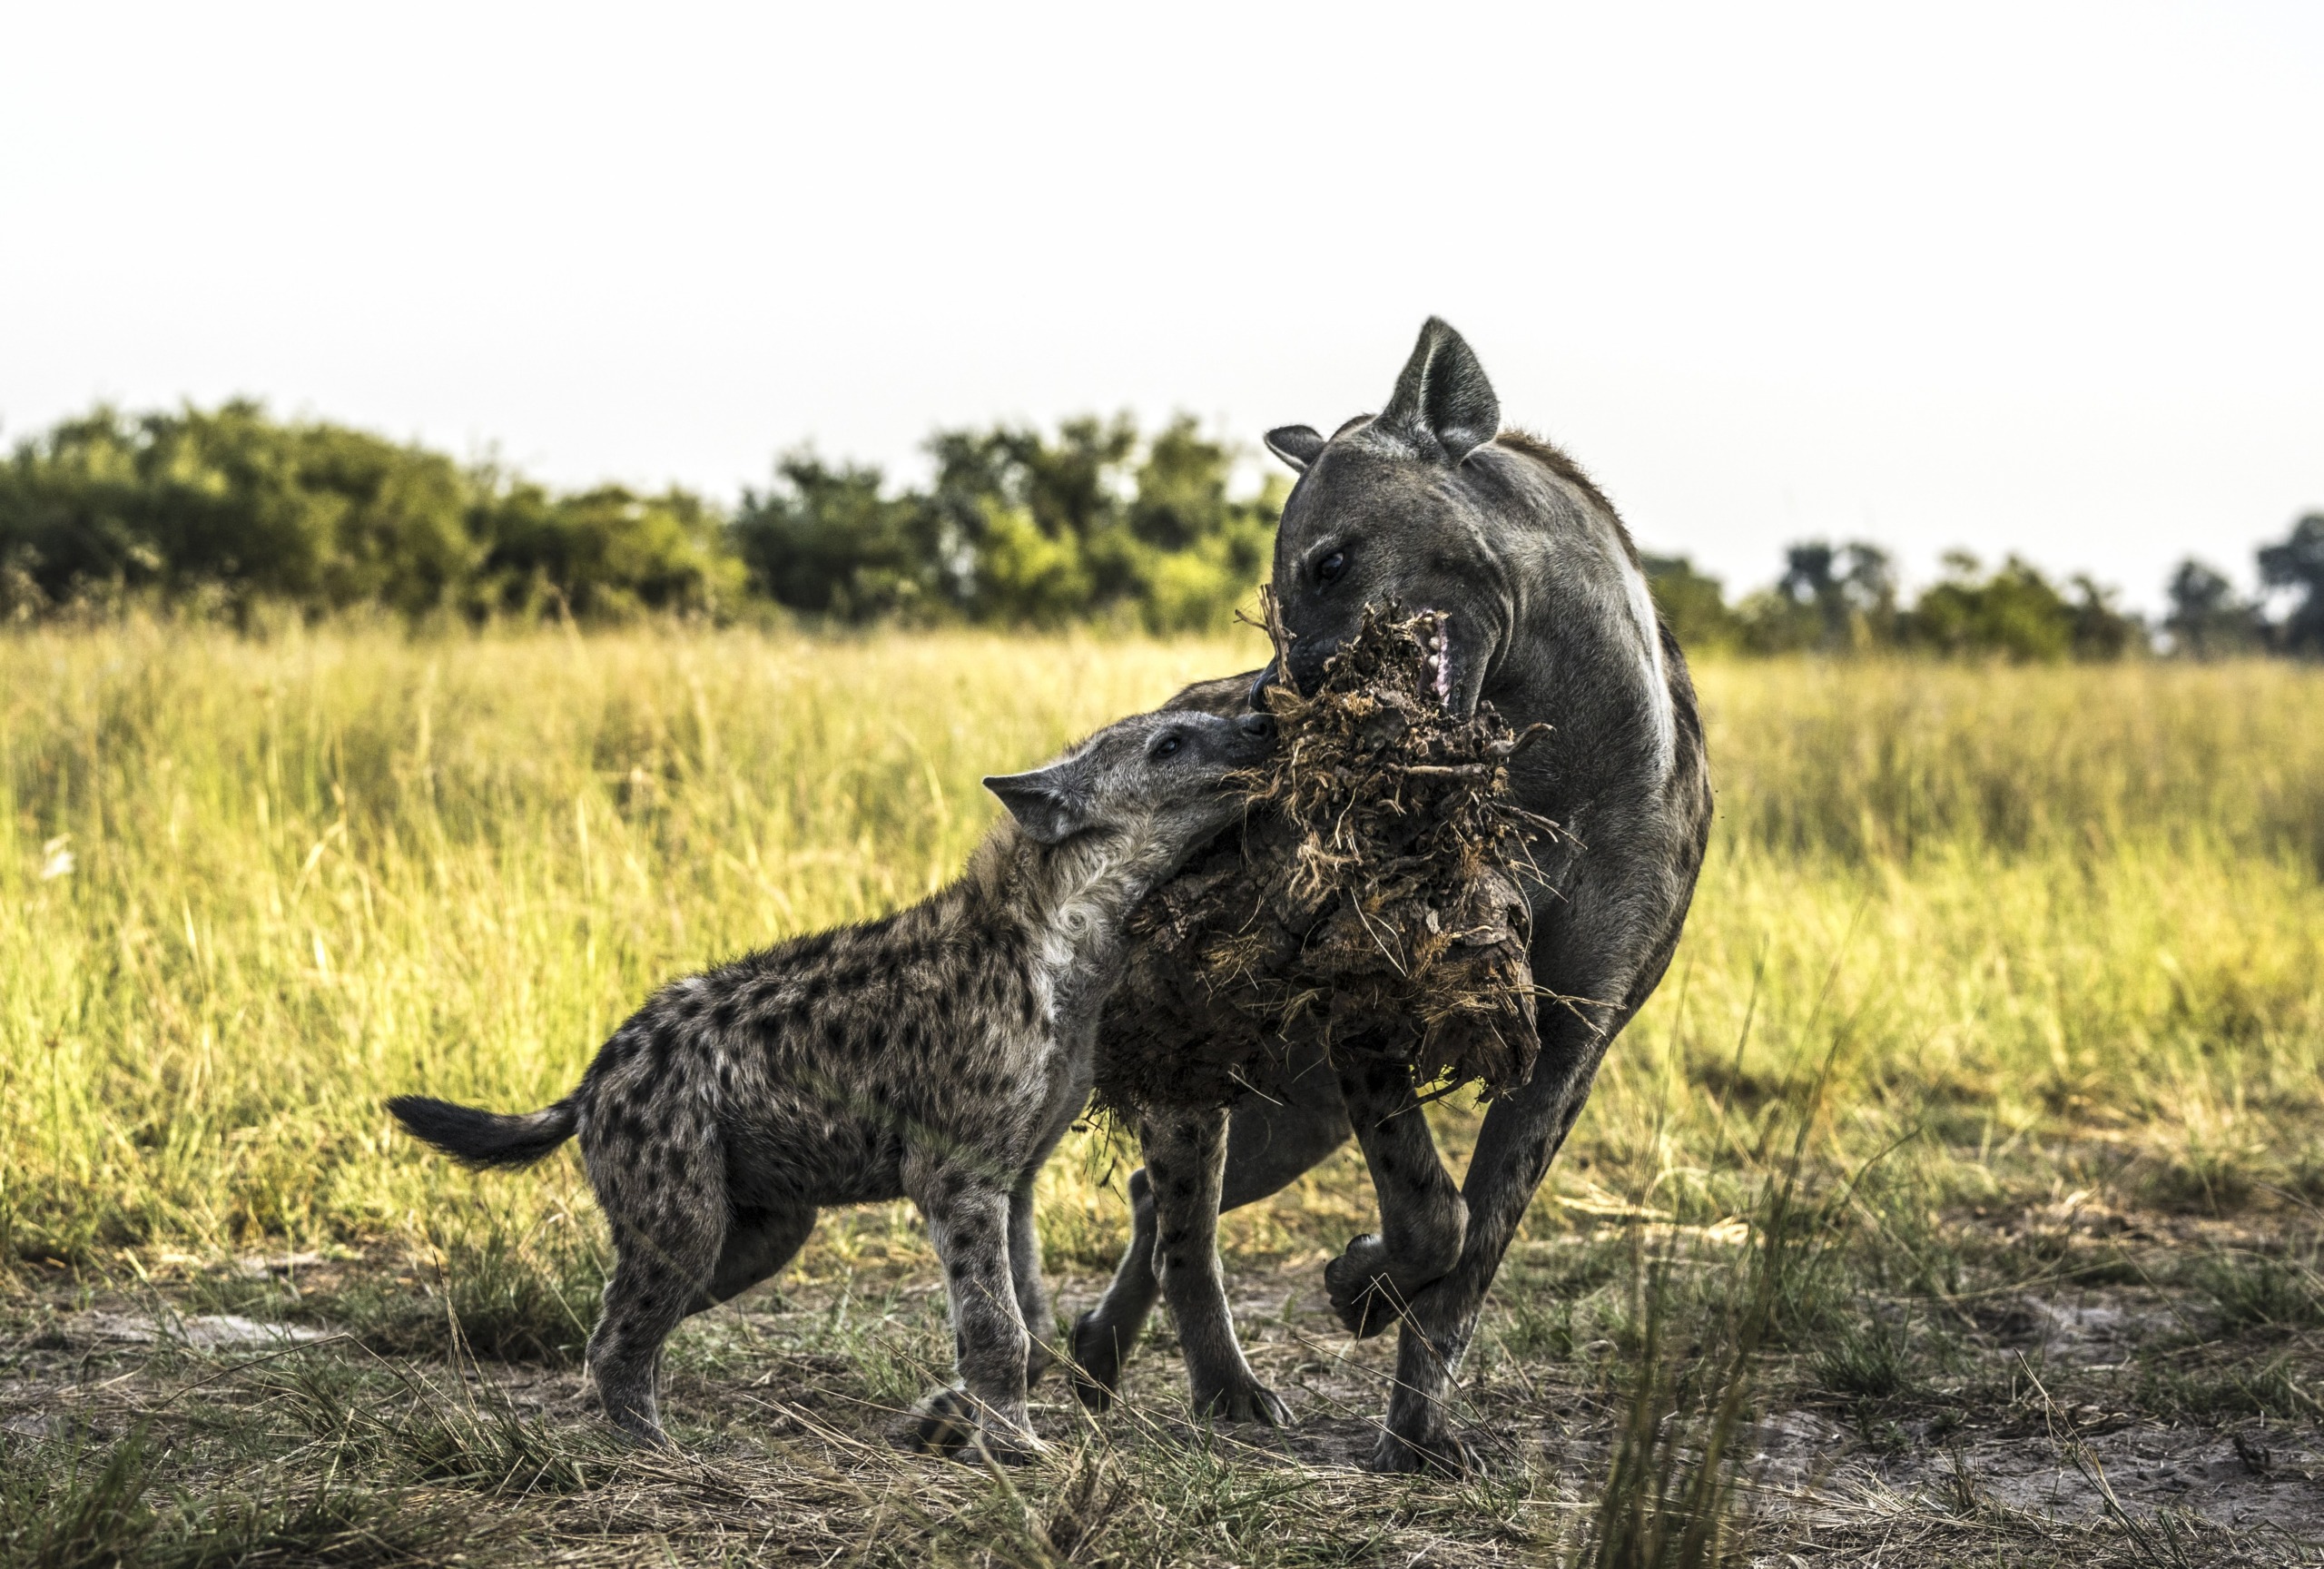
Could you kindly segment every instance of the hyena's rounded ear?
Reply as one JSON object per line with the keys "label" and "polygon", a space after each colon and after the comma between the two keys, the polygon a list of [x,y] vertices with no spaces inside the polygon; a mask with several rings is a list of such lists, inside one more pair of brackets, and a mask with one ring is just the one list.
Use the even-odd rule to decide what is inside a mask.
{"label": "hyena's rounded ear", "polygon": [[1439,450],[1456,466],[1477,448],[1493,439],[1500,429],[1499,401],[1476,356],[1458,332],[1439,318],[1432,317],[1424,323],[1412,355],[1401,373],[1388,406],[1377,420],[1419,444],[1425,454]]}
{"label": "hyena's rounded ear", "polygon": [[1304,474],[1326,444],[1327,439],[1313,428],[1303,425],[1280,427],[1266,432],[1263,439],[1268,449],[1294,470]]}
{"label": "hyena's rounded ear", "polygon": [[1088,803],[1068,765],[1060,764],[1019,775],[985,776],[982,783],[1002,804],[1027,834],[1041,844],[1056,844],[1088,824]]}

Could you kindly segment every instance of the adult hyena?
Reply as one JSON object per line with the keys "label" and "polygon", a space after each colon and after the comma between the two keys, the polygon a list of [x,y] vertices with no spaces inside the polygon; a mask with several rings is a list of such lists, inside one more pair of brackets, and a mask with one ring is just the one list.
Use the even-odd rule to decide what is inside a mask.
{"label": "adult hyena", "polygon": [[662,1345],[682,1317],[731,1298],[781,1268],[803,1243],[822,1206],[911,1198],[926,1218],[947,1275],[960,1383],[923,1401],[914,1432],[920,1447],[950,1453],[973,1443],[1005,1459],[1039,1449],[1026,1419],[1027,1385],[1047,1358],[1031,1339],[1051,1328],[1031,1211],[1034,1177],[1089,1096],[1097,1011],[1118,979],[1122,922],[1135,903],[1243,809],[1229,775],[1262,762],[1272,744],[1272,720],[1178,711],[1120,720],[1042,770],[985,781],[1009,809],[957,882],[922,903],[879,921],[797,939],[665,987],[607,1041],[574,1092],[547,1110],[511,1117],[411,1096],[389,1103],[407,1127],[473,1166],[523,1166],[576,1134],[618,1254],[586,1359],[608,1417],[639,1440],[663,1444],[655,1386]]}
{"label": "adult hyena", "polygon": [[[1531,889],[1535,980],[1571,1002],[1541,1007],[1541,1055],[1530,1084],[1489,1110],[1464,1180],[1456,1187],[1444,1170],[1403,1074],[1341,1075],[1318,1060],[1284,1104],[1255,1101],[1226,1114],[1157,1120],[1145,1128],[1148,1169],[1133,1176],[1134,1238],[1103,1300],[1076,1325],[1072,1347],[1085,1399],[1102,1404],[1161,1286],[1178,1321],[1197,1401],[1226,1416],[1279,1419],[1281,1406],[1250,1377],[1226,1321],[1215,1248],[1216,1212],[1273,1194],[1355,1132],[1381,1198],[1382,1233],[1357,1238],[1324,1272],[1335,1310],[1360,1335],[1402,1321],[1396,1382],[1373,1465],[1390,1471],[1462,1465],[1446,1406],[1488,1287],[1546,1168],[1578,1117],[1607,1046],[1659,983],[1679,936],[1708,837],[1711,799],[1694,696],[1682,652],[1657,615],[1635,548],[1612,506],[1578,466],[1550,444],[1500,429],[1499,402],[1475,356],[1451,327],[1430,320],[1383,413],[1351,419],[1329,439],[1305,426],[1271,430],[1267,446],[1299,473],[1275,543],[1274,584],[1292,640],[1287,675],[1306,690],[1371,602],[1446,613],[1452,706],[1464,715],[1484,699],[1517,727],[1548,722],[1553,733],[1511,761],[1518,804],[1563,824],[1571,837],[1543,848],[1542,881]],[[1248,682],[1239,677],[1187,689],[1178,703],[1223,714],[1241,706]]]}

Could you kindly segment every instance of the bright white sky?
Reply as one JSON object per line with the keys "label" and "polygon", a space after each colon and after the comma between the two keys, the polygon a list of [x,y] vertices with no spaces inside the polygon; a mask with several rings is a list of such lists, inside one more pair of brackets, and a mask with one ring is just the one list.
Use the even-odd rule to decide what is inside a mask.
{"label": "bright white sky", "polygon": [[2250,580],[2250,547],[2324,502],[2324,5],[2060,5],[1157,6],[19,4],[0,16],[0,421],[14,439],[103,397],[137,408],[237,394],[516,464],[556,481],[676,481],[729,498],[798,441],[911,471],[931,426],[1129,407],[1150,421],[1183,407],[1249,443],[1274,423],[1332,424],[1381,402],[1423,315],[1443,313],[1479,348],[1511,419],[1558,438],[1601,478],[1648,548],[1687,551],[1739,587],[1772,577],[1783,542],[1811,534],[1882,541],[1921,579],[1950,544],[2098,573],[2145,606],[2190,549]]}

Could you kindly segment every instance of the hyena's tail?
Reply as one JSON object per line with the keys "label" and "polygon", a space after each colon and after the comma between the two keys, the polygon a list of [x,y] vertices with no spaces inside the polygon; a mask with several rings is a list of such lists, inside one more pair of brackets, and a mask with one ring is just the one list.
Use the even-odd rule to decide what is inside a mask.
{"label": "hyena's tail", "polygon": [[472,1167],[522,1167],[546,1157],[576,1132],[578,1118],[577,1093],[541,1110],[522,1114],[498,1114],[420,1096],[399,1096],[388,1100],[388,1108],[414,1135]]}

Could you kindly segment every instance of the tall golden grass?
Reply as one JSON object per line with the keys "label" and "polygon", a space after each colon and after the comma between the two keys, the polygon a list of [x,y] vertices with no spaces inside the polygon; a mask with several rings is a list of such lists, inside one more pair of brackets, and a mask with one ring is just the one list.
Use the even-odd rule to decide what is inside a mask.
{"label": "tall golden grass", "polygon": [[[951,634],[832,640],[673,629],[421,639],[354,627],[247,640],[209,630],[131,626],[0,638],[0,1243],[13,1257],[399,1240],[484,1212],[517,1225],[576,1201],[578,1169],[564,1156],[549,1176],[472,1178],[394,1132],[379,1102],[408,1089],[514,1109],[563,1094],[608,1031],[659,981],[739,951],[914,899],[955,872],[993,812],[979,776],[1028,765],[1108,716],[1154,704],[1185,681],[1257,664],[1256,640],[1157,642]],[[1535,1221],[1649,1199],[1668,1213],[1716,1219],[1744,1201],[1728,1177],[1762,1116],[1829,1059],[1827,1150],[1850,1161],[1892,1147],[1934,1202],[2128,1180],[2169,1201],[2218,1207],[2324,1179],[2324,674],[2280,665],[2007,669],[1926,665],[1770,663],[1700,669],[1721,817],[1685,944],[1659,995],[1618,1046]],[[1048,1178],[1045,1226],[1061,1258],[1096,1265],[1119,1236],[1118,1161],[1096,1135],[1068,1147]],[[1341,1233],[1369,1207],[1355,1164],[1344,1158],[1231,1233],[1246,1248]],[[826,1228],[824,1249],[905,1244],[906,1218]],[[1474,1113],[1450,1106],[1441,1127],[1457,1159]]]}

